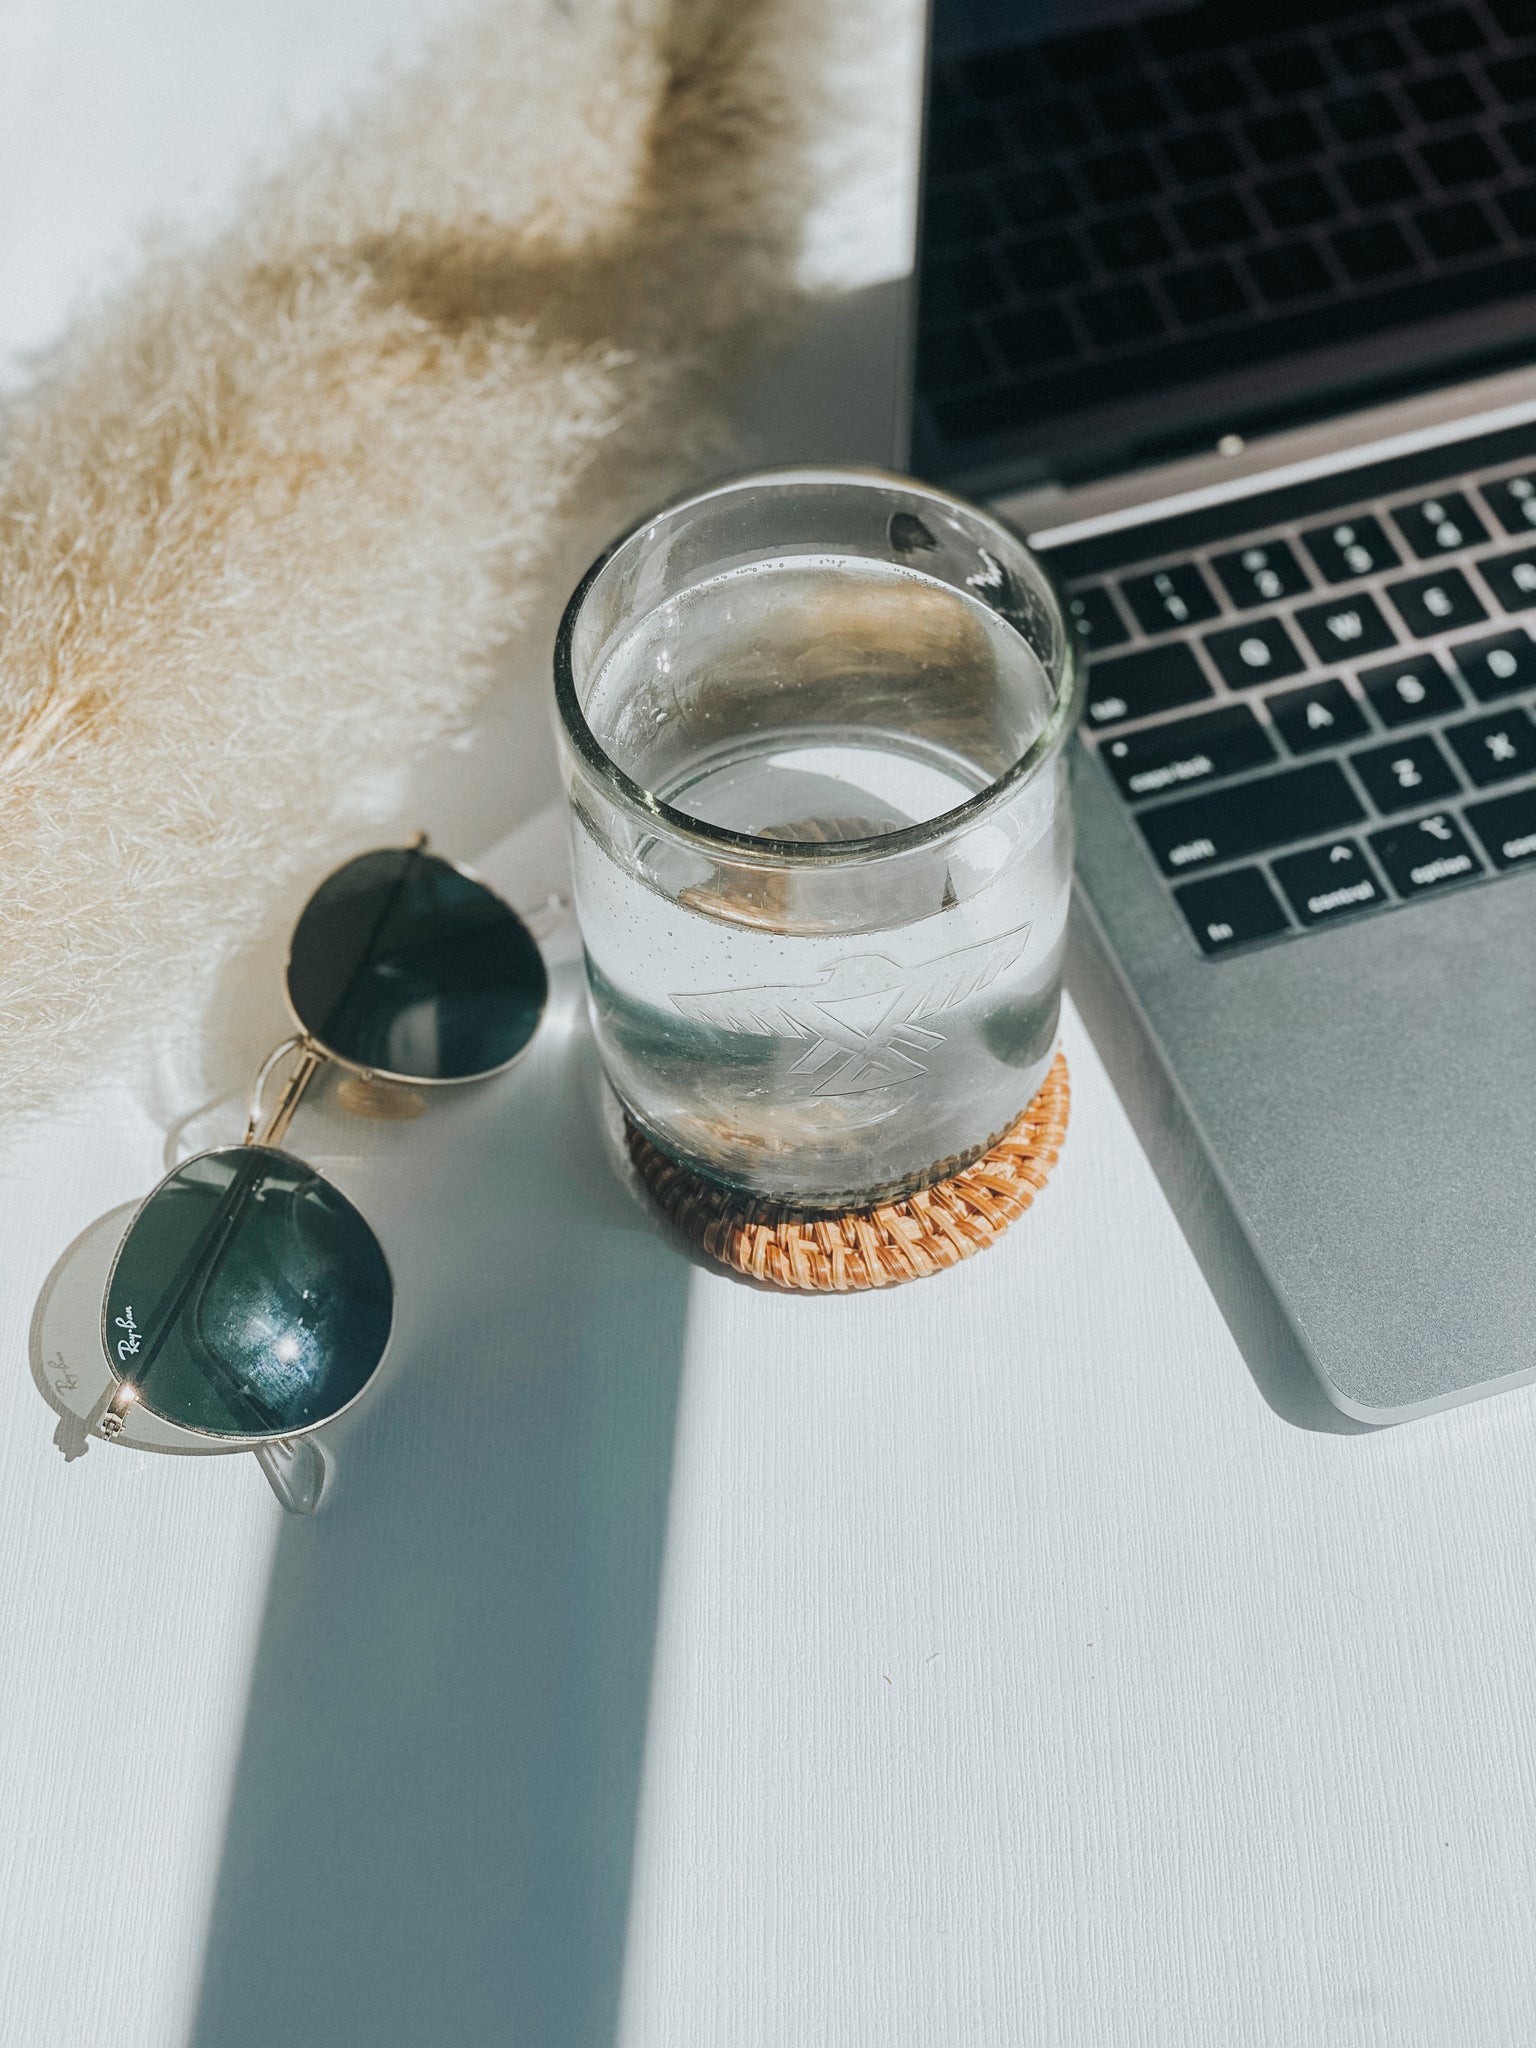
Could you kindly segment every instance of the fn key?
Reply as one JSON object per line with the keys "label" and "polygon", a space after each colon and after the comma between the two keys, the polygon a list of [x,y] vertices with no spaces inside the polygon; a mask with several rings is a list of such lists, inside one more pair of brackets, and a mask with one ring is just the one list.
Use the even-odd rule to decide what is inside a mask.
{"label": "fn key", "polygon": [[1203,950],[1210,956],[1287,930],[1288,919],[1267,879],[1257,867],[1247,867],[1179,887],[1173,892]]}

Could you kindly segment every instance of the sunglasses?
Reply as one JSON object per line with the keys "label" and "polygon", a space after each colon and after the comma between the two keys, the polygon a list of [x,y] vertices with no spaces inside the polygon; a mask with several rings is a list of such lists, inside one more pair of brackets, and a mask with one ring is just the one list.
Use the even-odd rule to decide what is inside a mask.
{"label": "sunglasses", "polygon": [[[108,1279],[102,1313],[102,1342],[116,1387],[98,1425],[104,1437],[119,1437],[134,1405],[195,1435],[261,1450],[283,1447],[336,1418],[362,1395],[383,1360],[394,1318],[394,1287],[385,1255],[363,1215],[330,1181],[280,1144],[307,1088],[327,1063],[346,1071],[356,1107],[368,1107],[368,1091],[476,1082],[506,1070],[530,1043],[547,1003],[548,977],[537,942],[519,916],[482,882],[428,850],[424,835],[410,846],[365,852],[330,875],[311,896],[292,933],[285,996],[297,1030],[263,1062],[254,1082],[244,1142],[198,1153],[173,1169],[138,1208],[121,1242]],[[292,1063],[269,1114],[263,1110],[269,1083],[286,1061]]]}

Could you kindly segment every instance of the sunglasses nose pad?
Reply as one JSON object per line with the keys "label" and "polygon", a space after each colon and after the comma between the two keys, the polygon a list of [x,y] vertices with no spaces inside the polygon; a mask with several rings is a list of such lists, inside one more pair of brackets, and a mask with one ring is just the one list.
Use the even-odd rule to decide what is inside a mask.
{"label": "sunglasses nose pad", "polygon": [[280,1439],[258,1445],[253,1451],[274,1495],[285,1511],[296,1516],[310,1515],[318,1508],[328,1478],[329,1465],[325,1452],[312,1437]]}
{"label": "sunglasses nose pad", "polygon": [[420,1092],[405,1086],[358,1075],[348,1075],[337,1087],[337,1098],[343,1108],[351,1114],[380,1121],[409,1121],[420,1117],[426,1109],[425,1099]]}

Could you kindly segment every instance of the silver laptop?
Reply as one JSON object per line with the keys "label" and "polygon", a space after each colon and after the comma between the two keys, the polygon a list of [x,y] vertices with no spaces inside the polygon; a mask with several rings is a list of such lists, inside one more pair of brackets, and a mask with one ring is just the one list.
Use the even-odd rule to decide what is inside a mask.
{"label": "silver laptop", "polygon": [[1318,0],[1259,8],[1228,0],[1172,9],[1014,0],[933,0],[909,463],[919,472],[993,501],[1053,562],[1090,652],[1088,708],[1077,761],[1080,849],[1072,988],[1260,1387],[1298,1422],[1391,1423],[1514,1384],[1536,1373],[1536,376],[1536,106],[1536,0],[1432,0],[1391,8]]}

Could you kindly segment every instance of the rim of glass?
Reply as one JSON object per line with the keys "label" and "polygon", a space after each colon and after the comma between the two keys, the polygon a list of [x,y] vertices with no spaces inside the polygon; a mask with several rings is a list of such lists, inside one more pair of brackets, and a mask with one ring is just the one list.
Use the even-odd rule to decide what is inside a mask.
{"label": "rim of glass", "polygon": [[[872,861],[914,851],[968,827],[1004,802],[1061,748],[1081,712],[1086,667],[1053,571],[1025,541],[984,508],[926,483],[872,466],[829,467],[790,465],[736,476],[653,509],[616,537],[593,561],[571,595],[561,619],[554,647],[555,698],[564,732],[586,770],[625,810],[706,851],[725,852],[746,864],[822,866]],[[1042,728],[1025,752],[1002,774],[960,805],[900,831],[830,842],[788,841],[716,827],[672,806],[631,777],[601,746],[587,721],[576,688],[571,652],[576,624],[593,585],[621,552],[660,520],[752,487],[796,483],[896,487],[911,496],[980,519],[1025,551],[1061,621],[1063,659],[1055,703]]]}

